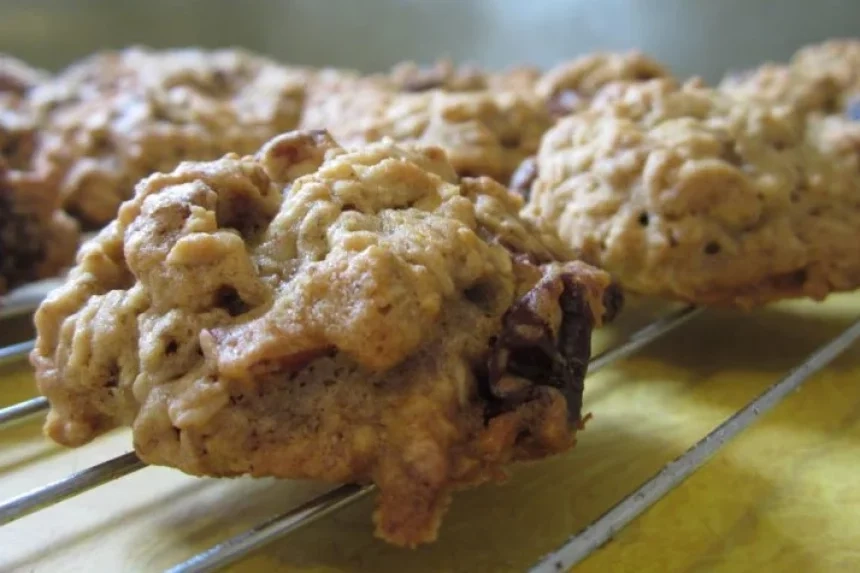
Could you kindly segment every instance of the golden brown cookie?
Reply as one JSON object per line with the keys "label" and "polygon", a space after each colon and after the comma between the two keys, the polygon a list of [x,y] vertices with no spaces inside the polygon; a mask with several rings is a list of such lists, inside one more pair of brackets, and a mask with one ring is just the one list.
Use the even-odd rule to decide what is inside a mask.
{"label": "golden brown cookie", "polygon": [[406,141],[443,147],[459,175],[487,175],[505,184],[521,161],[536,151],[541,136],[551,124],[551,119],[538,98],[526,92],[494,92],[490,91],[454,92],[435,90],[419,93],[402,93],[366,85],[336,93],[328,91],[311,95],[301,123],[303,129],[328,129],[335,138],[347,145],[371,143],[389,137],[397,141]]}
{"label": "golden brown cookie", "polygon": [[394,66],[387,75],[373,75],[367,78],[379,82],[378,87],[394,91],[415,92],[438,90],[453,92],[463,92],[491,90],[496,91],[533,91],[541,73],[538,68],[529,66],[518,66],[496,72],[484,70],[473,64],[455,65],[450,59],[440,59],[425,67],[414,62],[402,62]]}
{"label": "golden brown cookie", "polygon": [[427,66],[422,66],[414,62],[402,62],[394,66],[384,79],[391,83],[391,87],[396,91],[413,92],[419,92],[437,89],[448,91],[477,91],[484,90],[488,87],[486,74],[475,65],[465,65],[455,66],[451,60],[445,59],[440,59]]}
{"label": "golden brown cookie", "polygon": [[792,58],[790,64],[793,68],[805,71],[806,75],[822,75],[829,76],[838,86],[844,90],[856,92],[860,89],[860,40],[854,39],[834,39],[822,43],[810,45],[800,49]]}
{"label": "golden brown cookie", "polygon": [[735,98],[692,81],[679,88],[673,81],[658,80],[619,88],[600,105],[563,119],[544,137],[536,162],[536,177],[525,215],[556,227],[562,239],[587,261],[603,266],[628,290],[700,304],[749,307],[783,298],[804,296],[819,299],[834,291],[855,289],[860,283],[860,243],[857,239],[858,185],[856,130],[846,123],[811,121],[800,108]]}
{"label": "golden brown cookie", "polygon": [[557,65],[542,76],[535,85],[534,90],[546,103],[551,112],[556,116],[563,116],[583,108],[605,86],[615,83],[633,83],[646,81],[657,78],[672,78],[671,74],[667,68],[652,58],[638,51],[627,52],[597,52],[585,55]]}
{"label": "golden brown cookie", "polygon": [[184,160],[214,159],[228,152],[251,153],[270,137],[296,127],[304,98],[307,71],[284,68],[269,60],[240,50],[215,50],[184,49],[156,51],[136,47],[116,52],[97,54],[73,66],[33,93],[33,103],[41,112],[43,125],[58,136],[42,153],[65,170],[61,191],[66,209],[89,226],[100,226],[113,218],[121,202],[131,196],[134,184],[142,177],[157,171],[168,171]]}
{"label": "golden brown cookie", "polygon": [[832,40],[823,43],[810,45],[799,50],[787,64],[768,62],[754,69],[729,75],[722,81],[720,88],[733,96],[760,101],[764,103],[791,104],[806,112],[825,115],[844,114],[853,120],[860,120],[860,40]]}
{"label": "golden brown cookie", "polygon": [[753,70],[729,75],[721,82],[719,89],[733,97],[760,102],[762,104],[789,104],[806,113],[841,113],[843,89],[827,74],[808,74],[804,71],[776,63],[767,63]]}
{"label": "golden brown cookie", "polygon": [[572,447],[581,419],[581,395],[592,330],[621,303],[606,274],[581,262],[552,262],[566,252],[553,235],[545,235],[518,217],[521,200],[488,178],[459,179],[439,148],[396,145],[388,141],[345,152],[324,132],[292,132],[273,139],[254,157],[229,156],[209,163],[183,163],[174,172],[145,178],[114,221],[83,249],[67,284],[52,294],[35,315],[39,338],[32,356],[40,389],[52,403],[45,432],[63,445],[77,446],[118,425],[132,425],[136,452],[148,463],[177,467],[192,474],[222,476],[246,474],[343,482],[375,482],[380,488],[375,519],[378,536],[405,547],[433,540],[453,488],[500,478],[508,461],[546,456]]}
{"label": "golden brown cookie", "polygon": [[79,236],[77,224],[60,210],[59,174],[53,166],[40,160],[34,152],[42,137],[30,113],[23,107],[5,107],[0,102],[0,294],[25,283],[55,275],[73,262]]}

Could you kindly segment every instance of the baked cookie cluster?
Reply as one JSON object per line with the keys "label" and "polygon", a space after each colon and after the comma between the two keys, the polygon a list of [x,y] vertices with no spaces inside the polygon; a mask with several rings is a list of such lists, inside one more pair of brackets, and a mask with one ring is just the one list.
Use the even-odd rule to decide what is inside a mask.
{"label": "baked cookie cluster", "polygon": [[47,130],[56,135],[41,151],[65,171],[60,190],[65,208],[89,227],[100,227],[114,218],[121,202],[130,197],[137,181],[151,173],[169,171],[186,159],[215,159],[229,152],[250,153],[274,135],[297,127],[309,72],[285,68],[268,59],[239,50],[206,51],[190,49],[156,52],[139,47],[118,52],[99,54],[78,63],[35,91],[32,99]]}
{"label": "baked cookie cluster", "polygon": [[621,301],[606,272],[572,261],[556,237],[519,218],[521,199],[490,178],[460,178],[440,148],[385,141],[345,151],[325,131],[298,131],[276,137],[253,156],[230,155],[208,163],[185,162],[173,171],[146,177],[112,223],[82,250],[66,284],[53,293],[37,312],[38,342],[32,357],[40,389],[52,402],[45,432],[59,443],[75,447],[118,425],[132,425],[136,452],[148,463],[174,466],[192,474],[226,476],[243,474],[377,483],[380,489],[375,517],[378,535],[396,544],[411,546],[433,539],[453,488],[499,478],[506,463],[568,450],[582,421],[581,400],[592,329],[616,313]]}
{"label": "baked cookie cluster", "polygon": [[253,475],[378,484],[376,534],[407,547],[433,540],[454,489],[504,477],[505,465],[570,449],[583,423],[582,396],[592,330],[616,315],[622,303],[621,289],[695,304],[749,308],[790,297],[818,298],[860,286],[860,129],[855,108],[860,43],[844,40],[804,48],[787,65],[770,64],[711,86],[696,78],[680,80],[658,62],[639,52],[590,54],[543,71],[529,66],[493,72],[441,60],[426,67],[404,62],[383,73],[291,67],[240,50],[126,50],[96,54],[51,78],[11,60],[0,60],[0,289],[55,272],[72,261],[78,222],[101,232],[81,249],[66,282],[36,312],[37,342],[31,357],[40,390],[51,403],[45,433],[64,446],[81,446],[114,427],[131,426],[136,451],[144,461],[209,476]]}
{"label": "baked cookie cluster", "polygon": [[[288,67],[263,56],[236,49],[211,50],[195,49],[154,50],[138,46],[98,53],[75,63],[53,77],[9,57],[0,57],[0,105],[5,140],[22,129],[32,141],[27,153],[45,181],[38,202],[66,227],[73,224],[57,208],[74,217],[85,230],[97,230],[113,220],[122,202],[132,197],[134,185],[149,174],[170,171],[185,160],[214,160],[230,152],[247,155],[275,135],[295,129],[328,129],[344,146],[361,145],[388,139],[443,147],[460,176],[489,176],[506,185],[521,162],[536,153],[541,137],[574,96],[579,103],[587,101],[601,85],[615,81],[637,81],[666,73],[658,64],[637,53],[587,55],[546,73],[527,65],[494,73],[440,59],[428,67],[405,62],[384,73],[365,75],[352,70]],[[57,264],[41,265],[31,252],[16,259],[27,267],[27,278],[55,274],[71,262],[72,249],[65,245],[53,259]],[[33,240],[11,229],[17,241],[32,244]],[[10,151],[4,146],[3,159],[9,160]],[[52,242],[49,229],[42,242]]]}
{"label": "baked cookie cluster", "polygon": [[507,185],[520,164],[536,152],[542,135],[551,127],[556,117],[567,114],[584,105],[605,85],[615,82],[632,83],[670,75],[661,65],[638,52],[624,53],[597,53],[578,58],[542,73],[537,68],[519,67],[496,73],[483,72],[468,66],[457,67],[444,60],[424,69],[408,62],[397,66],[386,76],[374,76],[344,85],[339,94],[326,91],[311,95],[301,123],[304,129],[327,129],[347,145],[374,142],[386,137],[399,141],[416,141],[445,148],[458,173],[464,176],[487,175]]}

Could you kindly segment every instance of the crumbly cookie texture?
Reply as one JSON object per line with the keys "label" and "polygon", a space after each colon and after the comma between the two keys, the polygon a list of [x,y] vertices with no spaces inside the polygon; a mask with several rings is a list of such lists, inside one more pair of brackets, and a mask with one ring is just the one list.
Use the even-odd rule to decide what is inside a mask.
{"label": "crumbly cookie texture", "polygon": [[455,92],[462,92],[491,90],[496,91],[532,91],[541,73],[538,68],[529,66],[518,66],[496,72],[484,70],[472,64],[455,65],[451,60],[442,59],[425,66],[413,62],[402,62],[394,66],[387,75],[374,75],[369,77],[379,82],[379,87],[390,89],[394,91],[417,92],[436,90]]}
{"label": "crumbly cookie texture", "polygon": [[100,226],[113,219],[121,202],[130,197],[137,180],[151,173],[169,171],[181,161],[214,159],[228,152],[251,153],[272,136],[296,128],[303,103],[307,71],[285,68],[268,59],[239,50],[215,50],[185,49],[157,51],[136,47],[121,51],[98,54],[74,66],[31,94],[34,105],[41,113],[44,125],[58,136],[41,153],[66,171],[60,188],[66,209],[89,226]]}
{"label": "crumbly cookie texture", "polygon": [[375,482],[381,488],[374,518],[379,536],[406,547],[433,540],[453,488],[501,478],[509,461],[542,457],[571,447],[581,420],[581,397],[592,328],[617,310],[621,302],[606,273],[580,262],[553,262],[569,255],[554,235],[543,233],[517,216],[523,202],[490,178],[459,179],[441,149],[381,142],[348,152],[323,132],[292,132],[275,138],[253,157],[231,155],[209,163],[183,163],[170,174],[156,174],[142,181],[115,220],[83,248],[67,283],[49,296],[36,313],[38,340],[31,356],[40,389],[52,403],[45,429],[50,438],[68,446],[81,445],[118,424],[132,425],[136,452],[148,463],[174,466],[192,474],[226,476],[245,474],[346,482]]}
{"label": "crumbly cookie texture", "polygon": [[448,59],[441,59],[427,66],[423,66],[411,61],[402,62],[394,66],[385,79],[390,83],[392,88],[398,91],[411,92],[419,92],[437,89],[449,91],[478,91],[487,89],[488,85],[486,74],[476,66],[467,64],[458,66]]}
{"label": "crumbly cookie texture", "polygon": [[605,86],[615,83],[636,83],[658,78],[671,78],[671,74],[667,68],[652,58],[638,51],[628,52],[596,52],[559,64],[544,74],[536,83],[534,89],[539,96],[545,100],[551,112],[557,116],[563,116],[581,109]]}
{"label": "crumbly cookie texture", "polygon": [[58,174],[52,165],[41,161],[34,153],[41,136],[30,114],[24,110],[0,107],[0,295],[22,284],[57,274],[73,262],[79,236],[78,225],[61,210],[58,189]]}
{"label": "crumbly cookie texture", "polygon": [[516,91],[496,92],[489,91],[455,92],[436,90],[420,93],[403,93],[367,87],[335,93],[327,92],[311,96],[301,124],[304,129],[328,129],[337,140],[349,145],[372,143],[388,137],[398,141],[406,141],[443,147],[460,176],[486,175],[506,184],[518,165],[537,150],[541,135],[551,126],[551,118],[539,100],[529,93]]}
{"label": "crumbly cookie texture", "polygon": [[842,88],[828,76],[815,74],[811,75],[784,65],[773,63],[767,63],[755,69],[727,76],[721,83],[719,87],[722,91],[734,97],[749,100],[757,101],[763,104],[787,104],[807,112],[819,112],[832,113],[837,112],[841,104]]}
{"label": "crumbly cookie texture", "polygon": [[810,121],[799,108],[738,99],[691,82],[679,88],[672,81],[656,80],[622,87],[603,104],[562,120],[544,138],[536,160],[536,177],[524,215],[555,227],[564,241],[586,260],[601,265],[631,291],[673,298],[698,304],[749,307],[788,297],[822,298],[832,291],[855,289],[860,283],[860,243],[857,239],[858,195],[857,128],[844,122]]}
{"label": "crumbly cookie texture", "polygon": [[793,105],[806,112],[825,115],[844,114],[851,120],[860,120],[860,40],[832,40],[807,46],[799,50],[787,64],[768,62],[754,69],[729,75],[721,82],[720,89],[734,96],[762,102]]}
{"label": "crumbly cookie texture", "polygon": [[860,40],[852,39],[834,39],[824,42],[804,47],[795,54],[791,61],[791,66],[800,70],[804,70],[807,75],[819,74],[829,76],[841,89],[857,93],[860,89]]}

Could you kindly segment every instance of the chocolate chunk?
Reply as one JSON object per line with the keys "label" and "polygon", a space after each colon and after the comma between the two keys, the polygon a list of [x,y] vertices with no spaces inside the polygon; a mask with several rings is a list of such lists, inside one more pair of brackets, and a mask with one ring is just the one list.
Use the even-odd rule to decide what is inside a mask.
{"label": "chocolate chunk", "polygon": [[522,196],[525,201],[529,199],[531,187],[538,175],[538,170],[536,160],[533,156],[522,161],[512,176],[510,182],[510,189]]}
{"label": "chocolate chunk", "polygon": [[591,353],[591,335],[594,324],[593,316],[587,302],[583,287],[573,282],[570,276],[563,276],[565,286],[560,300],[563,316],[558,335],[558,349],[561,356],[560,371],[550,378],[550,384],[556,386],[566,398],[570,420],[580,420],[585,377]]}
{"label": "chocolate chunk", "polygon": [[604,313],[602,319],[603,324],[613,321],[622,308],[624,303],[624,296],[623,291],[618,283],[611,283],[606,289],[603,294],[602,301],[604,308]]}
{"label": "chocolate chunk", "polygon": [[[585,376],[591,351],[591,334],[594,322],[582,285],[575,283],[571,274],[564,274],[547,281],[542,281],[510,308],[503,318],[502,331],[492,346],[485,379],[485,391],[490,403],[487,413],[489,417],[511,410],[519,404],[535,398],[540,385],[557,388],[566,399],[571,422],[580,420]],[[558,301],[562,311],[562,320],[556,336],[544,317],[538,312],[540,299],[551,294],[559,280],[563,286]],[[613,300],[618,295],[609,295]]]}

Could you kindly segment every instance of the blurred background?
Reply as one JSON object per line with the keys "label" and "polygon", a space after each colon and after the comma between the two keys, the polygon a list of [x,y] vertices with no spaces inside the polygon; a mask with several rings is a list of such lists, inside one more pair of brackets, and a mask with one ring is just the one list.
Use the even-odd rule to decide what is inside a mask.
{"label": "blurred background", "polygon": [[726,71],[749,67],[769,59],[784,60],[799,46],[831,37],[860,35],[860,0],[539,0],[153,0],[134,2],[119,0],[0,0],[0,50],[53,70],[93,51],[139,43],[157,47],[197,45],[206,47],[241,46],[296,64],[343,66],[374,72],[406,59],[425,62],[444,56],[497,68],[518,63],[531,63],[545,66],[581,53],[601,49],[640,48],[661,60],[682,76],[697,74],[714,81]]}

